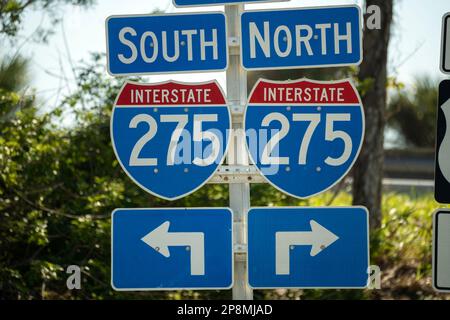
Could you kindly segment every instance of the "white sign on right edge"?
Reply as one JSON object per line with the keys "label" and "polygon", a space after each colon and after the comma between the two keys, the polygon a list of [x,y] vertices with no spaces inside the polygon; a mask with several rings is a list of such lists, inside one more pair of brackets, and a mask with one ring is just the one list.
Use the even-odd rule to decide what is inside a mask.
{"label": "white sign on right edge", "polygon": [[433,254],[433,286],[436,291],[441,292],[450,292],[450,210],[446,209],[441,209],[435,212],[434,217]]}
{"label": "white sign on right edge", "polygon": [[443,18],[442,40],[441,60],[441,64],[440,67],[442,72],[446,74],[450,74],[450,13],[447,13]]}

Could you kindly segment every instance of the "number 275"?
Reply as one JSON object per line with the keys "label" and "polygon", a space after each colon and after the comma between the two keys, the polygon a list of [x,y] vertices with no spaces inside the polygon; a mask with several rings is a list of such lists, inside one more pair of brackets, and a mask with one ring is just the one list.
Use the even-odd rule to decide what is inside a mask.
{"label": "number 275", "polygon": [[[203,131],[203,123],[208,122],[218,122],[218,114],[203,114],[199,115],[194,115],[193,132],[193,142],[203,142],[201,141],[211,142],[211,152],[208,157],[197,156],[193,159],[193,163],[198,166],[208,166],[214,163],[220,154],[221,146],[219,137],[213,131]],[[147,123],[150,129],[138,140],[131,153],[129,165],[135,167],[158,166],[158,158],[140,158],[139,155],[146,144],[156,136],[158,128],[158,123],[153,117],[147,114],[139,114],[132,119],[129,125],[129,128],[136,129],[140,123]],[[160,120],[161,123],[177,123],[176,127],[172,134],[167,154],[167,166],[175,166],[176,151],[178,144],[189,121],[188,115],[161,115]]]}
{"label": "number 275", "polygon": [[[281,129],[276,133],[272,137],[266,145],[261,156],[261,165],[289,165],[290,161],[289,157],[278,157],[272,156],[274,148],[288,135],[291,125],[288,118],[284,115],[280,113],[270,113],[262,121],[262,127],[270,127],[271,123],[277,120],[281,125]],[[339,139],[344,142],[344,150],[341,156],[337,158],[329,157],[325,159],[325,163],[331,166],[338,166],[342,165],[348,161],[351,155],[353,146],[352,139],[346,132],[342,131],[334,130],[334,122],[351,122],[351,114],[326,114],[325,140],[331,142]],[[306,165],[308,152],[311,140],[321,120],[321,114],[293,114],[293,122],[298,122],[305,121],[310,123],[303,137],[300,148],[298,162],[299,165]]]}

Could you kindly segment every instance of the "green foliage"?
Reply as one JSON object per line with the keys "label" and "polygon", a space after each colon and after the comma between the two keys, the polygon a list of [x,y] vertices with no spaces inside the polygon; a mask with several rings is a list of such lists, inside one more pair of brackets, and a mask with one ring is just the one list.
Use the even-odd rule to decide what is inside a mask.
{"label": "green foliage", "polygon": [[20,29],[23,22],[24,16],[29,10],[40,10],[49,13],[52,20],[53,25],[60,20],[60,15],[57,13],[61,6],[66,4],[80,6],[84,6],[92,4],[94,0],[2,0],[0,3],[0,35],[5,35],[11,37],[15,37]]}
{"label": "green foliage", "polygon": [[3,57],[0,63],[0,124],[5,121],[12,119],[18,111],[30,107],[34,101],[34,96],[24,95],[20,92],[24,89],[28,82],[27,71],[28,61],[19,56],[15,57],[10,59]]}
{"label": "green foliage", "polygon": [[381,230],[374,238],[390,240],[376,243],[375,242],[373,259],[383,264],[386,259],[392,262],[409,260],[413,260],[424,266],[428,266],[431,259],[429,247],[431,243],[432,223],[432,214],[439,206],[433,199],[432,195],[414,197],[403,195],[390,194],[384,197],[383,203],[384,209],[384,213]]}
{"label": "green foliage", "polygon": [[[49,114],[39,114],[34,106],[18,111],[13,118],[6,120],[0,128],[0,298],[33,299],[59,297],[97,299],[125,297],[130,296],[114,294],[109,284],[110,238],[110,213],[117,207],[147,207],[227,205],[227,188],[223,186],[208,186],[195,194],[173,204],[152,197],[142,191],[123,173],[113,153],[109,135],[109,126],[112,104],[122,83],[104,77],[102,68],[98,67],[101,56],[94,56],[96,67],[88,65],[81,69],[78,77],[80,90],[66,99],[61,107]],[[84,278],[83,292],[68,292],[65,288],[65,267],[73,264],[82,266]],[[73,126],[63,129],[57,125],[68,111],[74,112],[77,120]],[[9,100],[5,98],[5,105],[15,105],[16,93],[8,93]]]}
{"label": "green foliage", "polygon": [[13,92],[22,90],[28,82],[28,73],[27,75],[28,67],[28,61],[20,56],[16,56],[10,59],[3,58],[0,64],[0,88],[10,92]]}
{"label": "green foliage", "polygon": [[383,198],[383,216],[382,227],[378,232],[372,235],[372,262],[380,266],[385,272],[384,280],[385,292],[380,293],[381,297],[401,299],[434,299],[440,296],[434,293],[431,286],[432,258],[432,215],[435,210],[444,207],[435,202],[433,195],[425,195],[411,196],[403,194],[389,194]]}
{"label": "green foliage", "polygon": [[401,87],[397,87],[397,92],[390,101],[388,109],[390,116],[388,120],[388,125],[398,131],[404,139],[407,145],[418,147],[432,148],[435,144],[435,123],[437,109],[438,87],[438,81],[425,76],[416,79],[412,90],[406,90]]}

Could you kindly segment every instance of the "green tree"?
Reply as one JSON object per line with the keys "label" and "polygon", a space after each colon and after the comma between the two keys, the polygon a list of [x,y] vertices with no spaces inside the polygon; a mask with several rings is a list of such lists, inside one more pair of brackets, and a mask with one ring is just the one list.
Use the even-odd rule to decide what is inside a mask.
{"label": "green tree", "polygon": [[5,35],[9,37],[15,37],[20,30],[20,28],[23,22],[24,14],[29,11],[36,10],[49,13],[52,20],[52,26],[61,19],[58,10],[63,5],[70,4],[68,5],[84,6],[92,4],[94,0],[2,0],[0,3],[0,35]]}
{"label": "green tree", "polygon": [[390,115],[388,118],[388,125],[393,128],[403,137],[405,142],[408,146],[424,148],[433,148],[435,144],[435,127],[438,100],[438,89],[439,81],[430,77],[425,75],[415,79],[414,83],[410,89],[400,89],[392,98],[389,104],[388,111]]}
{"label": "green tree", "polygon": [[31,96],[27,96],[23,94],[23,90],[28,83],[28,61],[17,55],[15,58],[11,59],[3,58],[0,63],[0,125],[9,119],[11,119],[19,110],[30,106],[34,98]]}
{"label": "green tree", "polygon": [[[6,39],[10,40],[14,49],[17,44],[17,38],[21,29],[25,14],[32,11],[40,11],[45,13],[52,19],[51,24],[52,28],[45,30],[42,28],[38,28],[37,33],[41,35],[41,40],[45,40],[47,35],[51,32],[54,25],[60,21],[61,17],[60,9],[65,5],[84,6],[88,6],[94,3],[94,0],[2,0],[0,3],[0,44],[4,44]],[[21,57],[19,52],[8,55],[1,51],[0,60],[0,125],[15,116],[18,111],[22,109],[30,106],[34,99],[30,93],[26,94],[22,91],[28,83],[28,62],[26,58]]]}
{"label": "green tree", "polygon": [[[164,207],[227,206],[227,188],[222,186],[209,186],[189,197],[174,203],[163,201],[150,196],[134,184],[122,171],[113,153],[109,133],[109,127],[112,105],[122,84],[122,80],[111,80],[104,72],[102,56],[96,56],[94,63],[85,65],[77,75],[79,91],[66,99],[60,108],[48,114],[39,114],[34,106],[19,111],[14,118],[7,120],[0,130],[0,298],[21,299],[72,298],[124,298],[143,297],[138,294],[119,294],[114,292],[110,285],[110,214],[116,207]],[[64,272],[68,265],[79,265],[83,272],[83,291],[67,291],[65,284],[66,276]],[[62,110],[72,110],[76,117],[75,123],[69,128],[62,128],[57,125],[62,119]],[[148,294],[144,297],[159,298],[169,297],[169,294]],[[195,293],[185,292],[189,297],[196,297]]]}
{"label": "green tree", "polygon": [[26,85],[29,84],[28,69],[28,61],[20,56],[16,56],[10,59],[3,57],[2,61],[0,61],[0,88],[12,92],[18,92],[25,88]]}
{"label": "green tree", "polygon": [[372,229],[380,229],[382,218],[382,186],[384,159],[384,140],[385,120],[387,101],[388,69],[387,71],[388,54],[394,11],[394,0],[365,0],[365,9],[367,17],[367,8],[373,5],[379,7],[382,19],[380,29],[366,29],[364,33],[363,54],[364,59],[359,70],[358,77],[362,91],[362,101],[365,109],[366,121],[366,131],[363,146],[359,157],[353,169],[353,196],[355,205],[363,205],[367,207],[370,213],[370,224]]}

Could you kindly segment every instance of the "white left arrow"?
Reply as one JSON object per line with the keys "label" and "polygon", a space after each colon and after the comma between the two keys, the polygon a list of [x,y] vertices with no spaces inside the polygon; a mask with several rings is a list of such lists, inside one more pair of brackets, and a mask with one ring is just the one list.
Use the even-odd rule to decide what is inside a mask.
{"label": "white left arrow", "polygon": [[165,222],[141,239],[145,243],[165,257],[169,259],[170,255],[169,247],[176,247],[184,246],[189,247],[190,253],[190,257],[191,275],[200,276],[205,275],[205,263],[204,240],[204,233],[196,232],[187,233],[175,232],[169,232],[170,221]]}
{"label": "white left arrow", "polygon": [[276,275],[290,275],[290,252],[292,246],[311,246],[311,251],[310,253],[311,257],[315,257],[328,247],[339,239],[339,237],[313,220],[310,221],[311,231],[303,232],[276,232]]}

